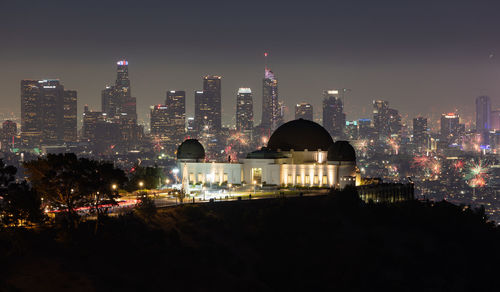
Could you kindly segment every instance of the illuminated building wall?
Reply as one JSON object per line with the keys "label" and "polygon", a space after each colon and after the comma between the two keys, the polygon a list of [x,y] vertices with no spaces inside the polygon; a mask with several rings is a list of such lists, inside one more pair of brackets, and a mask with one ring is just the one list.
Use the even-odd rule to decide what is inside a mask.
{"label": "illuminated building wall", "polygon": [[313,107],[311,104],[303,102],[303,103],[296,104],[295,109],[295,119],[303,119],[313,121]]}
{"label": "illuminated building wall", "polygon": [[340,90],[325,90],[323,93],[323,127],[334,137],[342,137],[344,133],[345,121],[345,115],[343,112],[343,102]]}

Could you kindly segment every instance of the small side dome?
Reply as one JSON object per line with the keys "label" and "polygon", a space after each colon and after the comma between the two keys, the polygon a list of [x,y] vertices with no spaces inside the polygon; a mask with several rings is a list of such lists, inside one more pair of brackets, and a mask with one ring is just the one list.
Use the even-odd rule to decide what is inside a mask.
{"label": "small side dome", "polygon": [[187,139],[178,147],[177,154],[177,159],[188,160],[204,160],[205,156],[205,152],[204,148],[200,142],[198,140],[194,139]]}
{"label": "small side dome", "polygon": [[337,141],[329,147],[327,156],[327,160],[330,161],[351,161],[355,162],[356,160],[356,155],[355,150],[352,146],[348,141]]}

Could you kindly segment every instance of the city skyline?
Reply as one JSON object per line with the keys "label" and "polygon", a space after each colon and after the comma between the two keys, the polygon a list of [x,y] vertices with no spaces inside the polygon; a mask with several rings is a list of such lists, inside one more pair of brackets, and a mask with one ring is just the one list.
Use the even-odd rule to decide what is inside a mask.
{"label": "city skyline", "polygon": [[[129,60],[140,120],[146,120],[150,105],[162,103],[164,92],[169,89],[184,90],[189,93],[199,89],[199,78],[210,74],[223,75],[222,106],[223,124],[234,123],[235,95],[241,86],[254,89],[255,120],[261,121],[261,86],[264,63],[263,52],[270,52],[269,66],[280,80],[280,97],[288,108],[285,118],[291,120],[294,104],[308,101],[316,108],[321,108],[321,91],[327,88],[352,88],[345,102],[345,111],[349,119],[369,117],[371,100],[385,99],[410,120],[415,116],[425,115],[436,121],[443,112],[458,110],[465,119],[474,120],[474,113],[470,100],[482,95],[491,96],[493,106],[498,107],[500,65],[495,54],[500,47],[495,38],[498,33],[494,12],[499,6],[495,3],[444,3],[392,3],[385,5],[365,2],[337,4],[312,2],[306,6],[287,5],[286,14],[281,1],[267,3],[268,9],[261,11],[258,1],[249,5],[223,2],[213,8],[194,0],[195,4],[167,4],[151,1],[150,7],[127,1],[115,6],[112,1],[108,1],[96,11],[74,3],[25,4],[11,3],[5,4],[13,13],[2,18],[4,48],[0,59],[3,69],[0,75],[1,98],[4,110],[19,113],[18,81],[22,79],[43,79],[58,78],[79,92],[79,117],[85,104],[98,109],[101,89],[113,79],[112,63],[121,58]],[[60,33],[54,35],[41,32],[58,23],[57,18],[45,18],[60,11],[77,11],[74,21],[60,28]],[[224,32],[214,40],[197,27],[206,21],[205,10],[222,17],[211,19],[211,28]],[[111,22],[121,17],[127,20],[122,23],[125,34],[112,33],[119,27]],[[187,93],[187,116],[193,116],[193,97]],[[22,9],[24,17],[22,22],[11,17]],[[179,11],[164,18],[160,11]],[[61,34],[72,41],[63,43]],[[96,23],[88,24],[84,19],[94,19]],[[188,20],[180,16],[192,12]],[[265,34],[271,27],[274,33]],[[228,22],[235,26],[228,30]],[[146,21],[140,15],[149,15]],[[285,20],[288,26],[280,25]],[[308,34],[313,29],[318,33]],[[30,35],[30,39],[19,36]]]}

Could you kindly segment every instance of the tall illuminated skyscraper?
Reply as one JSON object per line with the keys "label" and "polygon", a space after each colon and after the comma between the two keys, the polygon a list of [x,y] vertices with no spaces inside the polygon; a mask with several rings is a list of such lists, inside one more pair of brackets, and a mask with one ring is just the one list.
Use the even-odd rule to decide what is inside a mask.
{"label": "tall illuminated skyscraper", "polygon": [[428,131],[427,118],[421,117],[417,117],[413,119],[413,142],[417,149],[417,150],[422,151],[426,150],[427,148],[428,143],[429,135]]}
{"label": "tall illuminated skyscraper", "polygon": [[384,139],[390,136],[390,122],[389,103],[388,101],[380,100],[373,100],[373,122],[374,128],[378,135],[379,139]]}
{"label": "tall illuminated skyscraper", "polygon": [[324,90],[323,95],[323,125],[328,132],[335,137],[342,137],[344,133],[344,129],[346,122],[346,118],[343,112],[342,90],[331,90]]}
{"label": "tall illuminated skyscraper", "polygon": [[72,143],[77,142],[77,91],[73,90],[65,90],[64,93],[63,118],[63,141],[66,143]]}
{"label": "tall illuminated skyscraper", "polygon": [[167,108],[169,123],[168,132],[174,148],[181,144],[185,138],[186,132],[186,105],[185,91],[171,90],[167,91],[165,104]]}
{"label": "tall illuminated skyscraper", "polygon": [[274,73],[267,66],[267,58],[268,54],[265,52],[266,61],[265,72],[263,82],[262,116],[261,125],[263,127],[269,128],[272,130],[276,129],[283,121],[282,113],[281,109],[281,105],[279,101],[278,90],[278,81]]}
{"label": "tall illuminated skyscraper", "polygon": [[476,131],[479,132],[489,131],[491,128],[491,101],[490,97],[486,96],[481,96],[477,98],[476,99]]}
{"label": "tall illuminated skyscraper", "polygon": [[65,99],[66,94],[63,85],[60,84],[59,80],[21,80],[21,127],[23,143],[33,146],[39,147],[41,145],[55,145],[62,144],[65,140],[65,130],[71,130],[71,140],[76,142],[76,91],[68,91],[67,95],[68,99]]}
{"label": "tall illuminated skyscraper", "polygon": [[441,119],[441,128],[440,132],[442,141],[448,145],[455,144],[453,143],[458,143],[460,138],[461,134],[460,118],[458,114],[454,113],[449,113],[447,114],[442,114]]}
{"label": "tall illuminated skyscraper", "polygon": [[169,129],[171,125],[168,116],[168,107],[164,105],[156,105],[151,107],[150,116],[150,125],[151,135],[155,141],[155,142],[159,142],[164,143],[170,140],[169,134]]}
{"label": "tall illuminated skyscraper", "polygon": [[40,93],[41,91],[38,80],[21,80],[21,123],[22,143],[32,146],[39,145],[41,141],[41,133],[42,135],[41,124],[42,120],[40,106]]}
{"label": "tall illuminated skyscraper", "polygon": [[236,105],[236,127],[237,131],[241,132],[245,132],[252,131],[253,127],[253,103],[252,92],[250,88],[239,88],[237,96]]}
{"label": "tall illuminated skyscraper", "polygon": [[222,128],[222,122],[221,118],[222,114],[221,97],[221,82],[222,76],[208,75],[203,78],[203,99],[205,107],[204,116],[206,117],[205,124],[209,126],[210,131],[213,133],[219,133]]}
{"label": "tall illuminated skyscraper", "polygon": [[313,121],[313,106],[309,103],[304,102],[302,103],[296,104],[295,109],[295,119],[304,119],[308,120]]}

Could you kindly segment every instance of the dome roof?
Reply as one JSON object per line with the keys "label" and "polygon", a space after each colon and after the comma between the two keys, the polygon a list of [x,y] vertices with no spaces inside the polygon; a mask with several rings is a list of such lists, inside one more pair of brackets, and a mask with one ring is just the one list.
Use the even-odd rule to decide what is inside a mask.
{"label": "dome roof", "polygon": [[204,148],[200,142],[198,140],[194,139],[187,139],[178,147],[177,154],[177,159],[186,159],[203,160],[205,157],[205,152]]}
{"label": "dome roof", "polygon": [[326,151],[333,142],[332,138],[328,132],[320,125],[312,121],[301,119],[297,119],[284,124],[274,131],[269,140],[268,145],[268,149],[275,150],[289,151],[292,149],[296,151],[303,151],[306,149],[310,151],[315,151],[320,149]]}
{"label": "dome roof", "polygon": [[356,161],[356,154],[354,149],[348,141],[338,141],[333,144],[332,144],[328,150],[327,160],[330,161]]}

